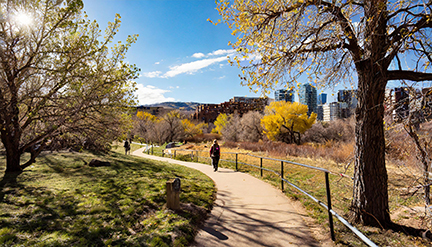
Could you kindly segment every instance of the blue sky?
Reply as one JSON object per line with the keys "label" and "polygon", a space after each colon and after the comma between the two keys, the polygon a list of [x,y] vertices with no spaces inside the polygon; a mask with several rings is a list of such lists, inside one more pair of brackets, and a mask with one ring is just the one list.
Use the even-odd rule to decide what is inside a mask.
{"label": "blue sky", "polygon": [[[137,65],[142,70],[140,78],[136,80],[138,87],[137,93],[139,104],[150,104],[169,101],[174,101],[208,103],[220,103],[228,100],[234,96],[257,97],[261,95],[250,92],[248,88],[241,85],[238,75],[242,72],[238,67],[229,65],[226,55],[233,54],[232,48],[228,45],[228,41],[235,41],[235,37],[231,35],[231,31],[224,23],[216,26],[206,20],[218,21],[219,17],[214,0],[84,0],[84,8],[90,20],[96,20],[103,30],[109,21],[113,21],[116,13],[121,15],[122,25],[117,36],[118,40],[124,41],[128,35],[139,34],[138,40],[129,51],[126,59],[129,63]],[[328,95],[328,101],[335,101],[336,90],[344,88],[340,86],[334,90],[325,90]],[[274,98],[273,92],[269,97]],[[388,86],[397,86],[392,83]]]}
{"label": "blue sky", "polygon": [[226,25],[213,25],[206,19],[216,20],[220,19],[214,0],[87,0],[84,7],[89,19],[97,21],[103,30],[109,21],[113,21],[116,13],[120,14],[122,23],[117,39],[124,41],[129,34],[139,34],[138,40],[131,48],[127,54],[126,60],[130,63],[136,65],[141,68],[141,77],[137,79],[138,89],[137,93],[140,104],[148,104],[169,101],[175,101],[209,103],[220,103],[228,100],[234,96],[244,96],[255,97],[260,95],[250,92],[248,88],[241,86],[239,77],[240,69],[229,65],[227,61],[227,55],[232,54],[232,49],[227,43],[234,40],[230,30]]}

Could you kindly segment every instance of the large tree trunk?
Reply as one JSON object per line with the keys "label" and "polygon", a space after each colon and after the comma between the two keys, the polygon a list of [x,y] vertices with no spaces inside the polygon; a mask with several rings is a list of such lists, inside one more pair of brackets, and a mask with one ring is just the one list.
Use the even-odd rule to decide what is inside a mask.
{"label": "large tree trunk", "polygon": [[1,139],[3,143],[6,150],[6,173],[21,172],[22,168],[20,164],[20,159],[22,152],[20,148],[20,142],[21,134],[19,122],[19,112],[17,94],[18,96],[17,90],[14,86],[11,90],[13,92],[12,94],[11,101],[9,107],[3,112],[9,115],[6,119],[4,126],[4,129],[1,130]]}
{"label": "large tree trunk", "polygon": [[[19,149],[19,141],[15,140],[13,136],[8,136],[6,142],[3,142],[6,150],[6,173],[19,172],[23,171],[22,170],[22,166],[21,168],[20,161],[21,153]],[[8,133],[5,135],[11,135],[14,133]]]}
{"label": "large tree trunk", "polygon": [[388,202],[388,180],[385,162],[385,149],[384,126],[383,118],[384,114],[384,108],[383,104],[384,100],[386,83],[385,77],[378,68],[368,61],[358,66],[358,77],[358,105],[356,111],[356,149],[355,160],[354,185],[352,207],[352,217],[355,222],[367,225],[378,226],[386,226],[391,223]]}
{"label": "large tree trunk", "polygon": [[6,173],[10,173],[21,172],[22,170],[21,166],[20,165],[20,156],[18,153],[14,152],[11,153],[7,151],[6,153],[7,159]]}

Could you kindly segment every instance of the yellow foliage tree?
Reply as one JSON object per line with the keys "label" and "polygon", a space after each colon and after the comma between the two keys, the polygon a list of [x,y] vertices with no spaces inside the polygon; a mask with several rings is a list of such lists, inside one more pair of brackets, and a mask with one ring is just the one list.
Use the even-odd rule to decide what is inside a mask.
{"label": "yellow foliage tree", "polygon": [[222,113],[221,112],[214,123],[215,124],[215,128],[211,131],[214,133],[222,134],[221,133],[222,129],[225,127],[229,119],[227,114]]}
{"label": "yellow foliage tree", "polygon": [[183,118],[182,123],[186,137],[192,137],[196,135],[201,134],[203,133],[202,128],[206,127],[208,125],[204,123],[200,123],[196,125],[193,123],[188,119],[184,119]]}
{"label": "yellow foliage tree", "polygon": [[264,128],[264,132],[270,140],[279,140],[288,143],[295,143],[300,144],[302,134],[311,127],[315,123],[317,114],[313,112],[309,118],[307,114],[308,106],[296,102],[292,103],[283,101],[276,101],[267,106],[265,110],[266,115],[262,118],[261,123]]}
{"label": "yellow foliage tree", "polygon": [[159,119],[155,116],[147,112],[142,111],[138,111],[137,116],[139,119],[153,122],[157,122],[158,120]]}

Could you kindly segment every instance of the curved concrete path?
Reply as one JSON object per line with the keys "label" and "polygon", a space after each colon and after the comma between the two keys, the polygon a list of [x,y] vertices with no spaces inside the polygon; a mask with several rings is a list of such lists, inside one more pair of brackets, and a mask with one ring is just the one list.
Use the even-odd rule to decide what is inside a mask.
{"label": "curved concrete path", "polygon": [[281,191],[262,181],[250,175],[228,169],[221,168],[215,173],[210,165],[175,160],[168,158],[153,156],[142,153],[143,148],[133,152],[133,155],[155,160],[164,161],[185,166],[199,170],[208,176],[215,182],[217,189],[217,198],[210,217],[196,236],[194,246],[231,246],[235,247],[248,246],[285,246],[328,246],[333,244],[328,242],[321,244],[312,236],[311,230],[302,219],[307,216],[300,214],[295,208],[292,202]]}

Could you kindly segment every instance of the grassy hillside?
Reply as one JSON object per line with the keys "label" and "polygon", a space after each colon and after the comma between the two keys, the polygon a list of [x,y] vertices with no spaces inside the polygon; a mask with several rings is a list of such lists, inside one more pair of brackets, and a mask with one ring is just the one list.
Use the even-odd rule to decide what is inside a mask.
{"label": "grassy hillside", "polygon": [[[192,240],[197,225],[213,202],[215,189],[212,181],[201,173],[184,167],[151,161],[122,154],[124,148],[118,147],[108,155],[96,155],[88,153],[43,153],[36,163],[17,176],[4,177],[5,158],[0,155],[0,177],[4,178],[0,183],[0,246],[104,246],[108,245],[117,246],[185,246]],[[165,200],[165,181],[179,176],[182,183],[181,210],[175,212],[164,208]],[[91,167],[86,164],[94,158],[110,162],[111,166]]]}

